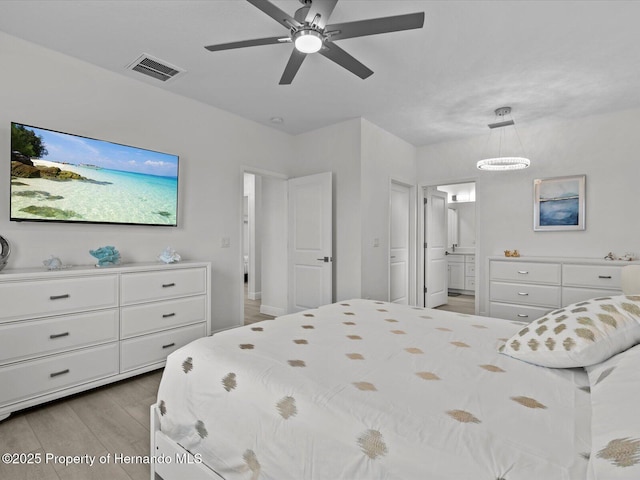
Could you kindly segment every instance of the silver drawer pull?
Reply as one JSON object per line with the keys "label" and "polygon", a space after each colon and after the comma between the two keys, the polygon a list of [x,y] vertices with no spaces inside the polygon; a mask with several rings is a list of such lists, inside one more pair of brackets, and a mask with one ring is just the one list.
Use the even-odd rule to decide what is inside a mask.
{"label": "silver drawer pull", "polygon": [[54,339],[64,337],[69,336],[70,333],[68,332],[63,332],[65,333],[53,334],[49,336],[50,339]]}
{"label": "silver drawer pull", "polygon": [[172,343],[165,345],[162,346],[163,349],[169,348],[175,346],[175,344],[173,341]]}
{"label": "silver drawer pull", "polygon": [[518,317],[523,318],[528,318],[528,315],[526,314],[517,314]]}
{"label": "silver drawer pull", "polygon": [[528,271],[520,270],[516,273],[521,274],[526,274],[530,273]]}
{"label": "silver drawer pull", "polygon": [[167,284],[162,284],[162,288],[167,288],[176,286],[175,285],[175,283],[169,283]]}
{"label": "silver drawer pull", "polygon": [[599,275],[598,278],[601,279],[610,279],[613,277],[610,275]]}
{"label": "silver drawer pull", "polygon": [[518,295],[523,296],[527,296],[530,295],[526,292],[518,292]]}
{"label": "silver drawer pull", "polygon": [[58,372],[51,373],[50,376],[52,378],[69,373],[71,371],[68,369],[63,370]]}
{"label": "silver drawer pull", "polygon": [[172,317],[176,315],[175,313],[170,313],[166,314],[164,314],[163,313],[162,318],[167,318]]}
{"label": "silver drawer pull", "polygon": [[50,299],[51,300],[55,300],[68,298],[71,296],[68,294],[64,294],[62,295],[54,295],[49,297]]}

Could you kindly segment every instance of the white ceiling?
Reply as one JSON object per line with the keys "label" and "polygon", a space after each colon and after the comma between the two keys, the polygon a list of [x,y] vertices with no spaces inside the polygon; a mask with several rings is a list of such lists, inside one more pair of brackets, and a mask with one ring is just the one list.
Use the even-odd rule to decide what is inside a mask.
{"label": "white ceiling", "polygon": [[[356,38],[335,42],[376,73],[364,81],[318,54],[307,57],[291,86],[277,85],[292,48],[291,44],[262,46],[219,52],[207,52],[206,45],[286,34],[284,27],[243,0],[165,0],[161,1],[139,0],[4,0],[0,2],[0,30],[129,77],[214,106],[295,135],[354,117],[362,117],[417,146],[489,132],[486,124],[495,121],[493,109],[507,105],[513,107],[513,116],[519,126],[640,107],[640,1],[459,1],[339,0],[329,22],[334,23],[424,11],[426,16],[424,29]],[[164,83],[124,68],[144,52],[187,70],[185,75]],[[278,7],[291,14],[301,6],[298,0],[272,0]],[[271,117],[283,117],[282,125],[270,123]],[[31,74],[46,75],[35,67]]]}

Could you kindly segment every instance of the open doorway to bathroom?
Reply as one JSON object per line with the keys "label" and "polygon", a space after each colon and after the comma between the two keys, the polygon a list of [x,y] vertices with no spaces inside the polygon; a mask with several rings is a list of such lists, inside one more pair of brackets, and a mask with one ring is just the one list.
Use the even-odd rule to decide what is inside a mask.
{"label": "open doorway to bathroom", "polygon": [[[446,303],[435,308],[461,313],[470,314],[475,314],[476,296],[476,182],[466,182],[436,186],[436,190],[447,194],[447,235],[446,260],[447,294]],[[428,222],[425,221],[425,239],[429,227]],[[428,265],[425,265],[425,271],[428,272]]]}

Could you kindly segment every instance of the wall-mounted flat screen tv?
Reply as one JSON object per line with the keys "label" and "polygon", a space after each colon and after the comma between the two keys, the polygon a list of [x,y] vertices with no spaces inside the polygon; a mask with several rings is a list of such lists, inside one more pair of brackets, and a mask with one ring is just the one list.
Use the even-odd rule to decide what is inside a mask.
{"label": "wall-mounted flat screen tv", "polygon": [[167,226],[177,226],[178,190],[178,156],[12,122],[11,127],[11,158],[10,221],[40,221]]}

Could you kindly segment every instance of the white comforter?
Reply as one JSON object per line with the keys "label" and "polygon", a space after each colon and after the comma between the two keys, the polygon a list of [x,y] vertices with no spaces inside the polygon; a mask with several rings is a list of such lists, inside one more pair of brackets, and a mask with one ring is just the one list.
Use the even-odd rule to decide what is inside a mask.
{"label": "white comforter", "polygon": [[220,333],[194,342],[169,356],[158,395],[162,431],[193,453],[200,453],[208,465],[226,479],[359,480],[387,479],[410,480],[570,480],[585,479],[590,448],[590,399],[585,371],[537,367],[496,353],[496,347],[522,326],[501,320],[364,300],[351,300]]}

